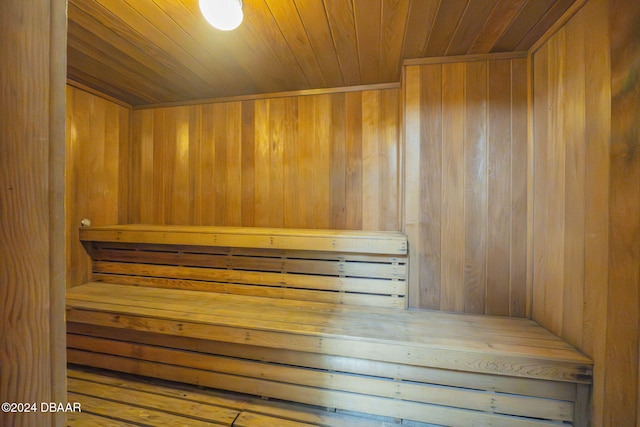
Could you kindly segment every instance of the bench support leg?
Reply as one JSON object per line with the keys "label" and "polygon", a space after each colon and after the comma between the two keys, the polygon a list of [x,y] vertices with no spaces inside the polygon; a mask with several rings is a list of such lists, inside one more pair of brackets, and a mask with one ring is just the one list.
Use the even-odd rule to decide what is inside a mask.
{"label": "bench support leg", "polygon": [[590,412],[590,386],[586,384],[578,384],[577,389],[574,418],[574,425],[577,427],[585,427],[589,426]]}

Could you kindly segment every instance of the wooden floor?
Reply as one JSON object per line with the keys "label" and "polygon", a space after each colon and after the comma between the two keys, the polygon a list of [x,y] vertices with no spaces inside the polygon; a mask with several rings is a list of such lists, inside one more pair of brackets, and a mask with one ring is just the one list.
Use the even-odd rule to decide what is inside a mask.
{"label": "wooden floor", "polygon": [[216,425],[242,427],[290,427],[315,426],[338,427],[375,427],[408,426],[425,427],[429,425],[420,423],[401,423],[395,420],[369,417],[362,414],[341,413],[327,409],[263,399],[257,397],[223,392],[164,381],[145,378],[76,366],[70,366],[68,370],[68,401],[71,407],[81,408],[81,412],[67,412],[67,426],[209,426]]}

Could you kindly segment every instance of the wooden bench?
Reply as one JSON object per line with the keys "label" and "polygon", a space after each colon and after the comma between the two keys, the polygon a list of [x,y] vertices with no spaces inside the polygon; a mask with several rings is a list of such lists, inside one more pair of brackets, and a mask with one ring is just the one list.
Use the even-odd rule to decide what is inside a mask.
{"label": "wooden bench", "polygon": [[74,363],[313,405],[441,425],[544,426],[587,425],[589,385],[592,379],[592,361],[531,320],[411,310],[406,309],[408,265],[406,237],[396,232],[321,231],[248,228],[125,225],[81,228],[80,237],[92,259],[93,281],[67,291],[68,360]]}

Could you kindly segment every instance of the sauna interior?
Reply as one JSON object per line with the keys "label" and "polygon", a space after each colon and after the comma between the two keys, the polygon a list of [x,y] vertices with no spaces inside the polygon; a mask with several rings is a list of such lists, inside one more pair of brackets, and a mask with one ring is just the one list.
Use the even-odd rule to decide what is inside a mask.
{"label": "sauna interior", "polygon": [[[193,354],[206,346],[208,332],[230,337],[226,323],[182,335],[182,324],[204,322],[205,310],[169,324],[169,315],[188,303],[177,290],[139,285],[142,281],[187,282],[202,270],[178,260],[161,273],[158,258],[207,258],[215,240],[241,266],[228,275],[259,277],[255,265],[267,265],[274,249],[311,281],[330,275],[307,266],[338,257],[379,272],[387,261],[394,273],[352,273],[404,285],[404,289],[380,292],[397,298],[380,308],[354,302],[333,288],[308,306],[356,314],[363,334],[376,327],[407,337],[406,348],[424,348],[432,335],[453,346],[487,327],[503,347],[480,350],[477,359],[497,357],[481,368],[459,369],[445,360],[429,365],[431,356],[394,356],[393,339],[369,346],[376,367],[441,369],[458,383],[430,381],[430,385],[489,399],[488,407],[455,409],[419,389],[421,407],[397,397],[398,411],[382,393],[360,405],[360,392],[326,385],[328,409],[348,401],[344,414],[370,415],[381,425],[528,425],[640,426],[640,3],[634,0],[403,0],[243,0],[244,21],[232,32],[215,31],[201,16],[196,0],[26,2],[9,0],[0,5],[2,104],[17,105],[0,120],[0,216],[2,227],[2,357],[0,365],[0,396],[3,402],[62,402],[78,378],[67,378],[67,362],[177,381],[195,368],[168,373],[178,362],[164,360],[156,376],[148,360],[132,369],[110,352],[131,342],[131,361],[163,345]],[[325,371],[332,382],[344,372],[365,381],[365,373],[325,367],[339,359],[345,364],[368,359],[367,350],[328,332],[308,351],[293,332],[283,344],[256,345],[249,340],[276,340],[267,321],[253,325],[251,318],[239,327],[246,338],[231,337],[215,357],[245,361],[247,349],[261,348],[255,359],[285,365],[278,357],[309,359],[305,372]],[[574,372],[565,395],[553,387],[564,380],[547,372],[508,376],[514,390],[540,384],[538,395],[486,397],[494,389],[474,383],[503,376],[501,365],[527,336],[502,337],[516,323],[557,338],[547,360],[560,364],[565,351],[588,365],[588,375]],[[0,426],[66,425],[69,413],[0,413]],[[324,406],[295,388],[292,392],[261,389],[263,372],[245,386],[230,384],[230,390]],[[146,300],[149,296],[177,301],[145,309],[148,324],[116,311],[123,298]],[[265,308],[265,316],[289,316],[304,305],[282,290],[284,313]],[[526,416],[528,403],[543,406],[550,397],[558,409],[543,408],[550,420]],[[124,278],[114,288],[85,285],[108,274]],[[229,301],[228,311],[250,310],[224,291],[211,302]],[[443,331],[418,330],[428,312]],[[467,324],[446,337],[449,320]],[[403,394],[416,385],[397,376]],[[256,301],[255,317],[260,319],[261,295],[244,298]],[[221,285],[216,277],[215,286],[235,290],[238,278]],[[391,261],[381,260],[383,250],[395,251]],[[301,378],[289,382],[311,389]],[[335,283],[347,282],[341,269]],[[384,326],[386,309],[395,311]],[[533,344],[531,354],[546,356]],[[201,386],[198,375],[187,381]]]}

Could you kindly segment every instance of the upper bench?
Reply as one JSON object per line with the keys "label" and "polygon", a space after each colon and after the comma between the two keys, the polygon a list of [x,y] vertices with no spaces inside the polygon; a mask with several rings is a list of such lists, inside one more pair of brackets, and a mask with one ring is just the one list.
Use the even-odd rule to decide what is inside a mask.
{"label": "upper bench", "polygon": [[373,232],[243,227],[123,225],[85,227],[80,229],[80,237],[93,261],[93,281],[165,288],[198,290],[246,295],[369,306],[406,308],[408,264],[406,236],[398,232]]}

